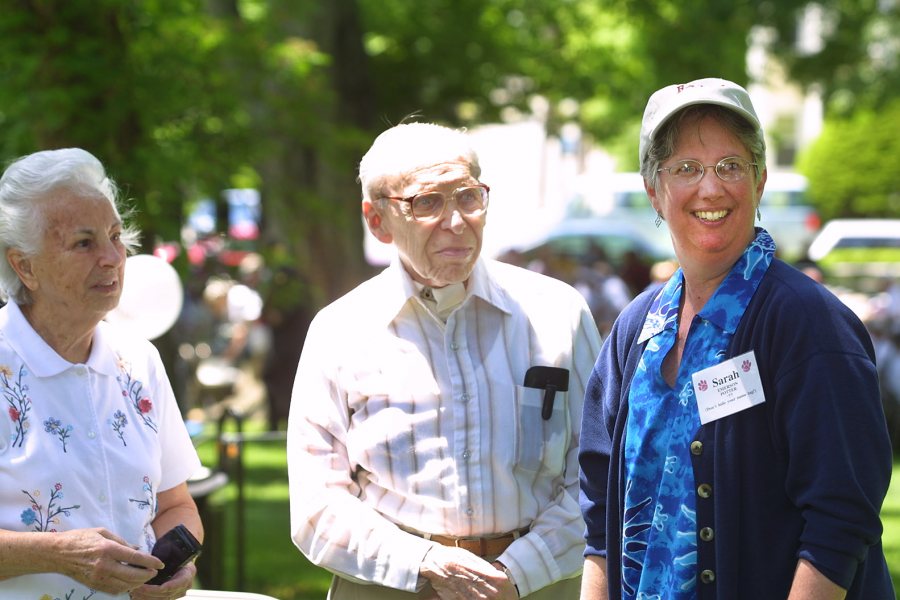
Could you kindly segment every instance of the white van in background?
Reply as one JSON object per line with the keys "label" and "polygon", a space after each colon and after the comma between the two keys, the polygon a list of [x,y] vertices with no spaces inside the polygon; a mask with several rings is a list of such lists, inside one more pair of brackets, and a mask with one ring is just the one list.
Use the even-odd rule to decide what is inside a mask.
{"label": "white van in background", "polygon": [[766,185],[760,205],[761,219],[758,223],[769,232],[775,241],[779,257],[790,262],[807,259],[807,253],[810,245],[821,227],[821,220],[816,210],[809,203],[807,197],[808,182],[804,176],[794,172],[778,171],[769,170]]}

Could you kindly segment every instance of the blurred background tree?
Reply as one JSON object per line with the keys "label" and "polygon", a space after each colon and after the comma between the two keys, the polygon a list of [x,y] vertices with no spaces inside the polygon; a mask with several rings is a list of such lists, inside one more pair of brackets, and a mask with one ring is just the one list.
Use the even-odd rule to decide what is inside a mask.
{"label": "blurred background tree", "polygon": [[[822,144],[843,136],[848,128],[879,127],[873,116],[887,110],[900,84],[896,2],[884,0],[827,0],[814,4],[799,0],[335,0],[323,3],[299,3],[288,0],[122,1],[3,0],[0,12],[0,150],[6,159],[42,148],[78,145],[97,154],[134,200],[147,247],[160,240],[177,240],[187,210],[201,198],[221,200],[221,190],[232,187],[258,187],[263,201],[262,250],[275,248],[310,285],[314,303],[321,304],[343,292],[370,273],[360,251],[362,234],[355,166],[376,133],[410,116],[468,127],[541,112],[550,133],[568,122],[577,122],[590,139],[615,151],[625,167],[635,167],[638,122],[648,94],[663,84],[716,75],[748,84],[746,58],[752,31],[767,30],[768,50],[779,59],[791,81],[822,92],[829,122]],[[897,206],[890,181],[875,190],[870,169],[843,167],[864,152],[834,142],[827,159],[843,166],[830,168],[819,159],[807,161],[814,192],[827,215],[887,214]],[[827,173],[841,173],[848,196],[836,201]],[[811,12],[821,27],[812,39],[799,25]]]}
{"label": "blurred background tree", "polygon": [[190,3],[167,0],[139,3],[99,0],[90,2],[4,2],[0,14],[0,150],[6,159],[41,149],[80,145],[100,157],[128,195],[137,199],[137,219],[149,240],[177,238],[186,201],[220,187],[238,170],[248,133],[246,111],[234,94],[237,73],[227,67],[228,35],[210,16]]}
{"label": "blurred background tree", "polygon": [[[825,107],[825,131],[800,157],[796,166],[810,177],[810,194],[824,218],[847,216],[897,216],[900,204],[892,167],[900,158],[900,74],[897,0],[531,0],[203,0],[0,0],[0,160],[43,149],[77,145],[97,154],[133,202],[147,252],[158,242],[179,241],[186,216],[202,199],[215,199],[220,217],[225,215],[224,188],[257,188],[261,194],[262,220],[258,248],[276,275],[266,296],[277,311],[315,310],[373,272],[363,258],[357,164],[376,134],[410,117],[466,127],[538,117],[552,136],[577,123],[586,140],[617,156],[621,170],[635,169],[640,118],[649,93],[664,85],[713,75],[751,84],[747,51],[758,42],[776,59],[777,72],[752,73],[754,79],[776,76],[820,95]],[[329,576],[297,575],[304,562],[287,539],[287,495],[282,463],[249,468],[268,499],[249,508],[254,563],[247,583],[283,598],[321,598]],[[205,283],[182,254],[177,260],[189,287]],[[776,143],[794,126],[788,122],[768,132]]]}
{"label": "blurred background tree", "polygon": [[817,199],[817,206],[823,219],[841,218],[896,218],[900,213],[900,195],[894,170],[887,165],[900,164],[900,137],[896,134],[900,129],[900,101],[895,100],[879,110],[868,108],[858,110],[850,117],[834,118],[827,123],[819,139],[800,157],[798,167],[810,177],[810,195]]}

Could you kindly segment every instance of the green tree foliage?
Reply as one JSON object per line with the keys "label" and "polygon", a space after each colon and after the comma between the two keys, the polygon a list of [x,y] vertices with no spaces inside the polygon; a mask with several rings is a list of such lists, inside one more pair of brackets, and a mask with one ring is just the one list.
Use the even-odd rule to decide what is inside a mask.
{"label": "green tree foliage", "polygon": [[41,149],[80,145],[98,155],[133,200],[147,249],[157,240],[178,240],[187,209],[198,199],[213,198],[222,203],[221,190],[231,187],[261,187],[266,231],[263,250],[280,261],[289,256],[322,300],[357,282],[362,268],[358,195],[353,179],[353,166],[367,137],[360,133],[359,101],[372,95],[357,84],[366,79],[363,67],[354,74],[353,65],[364,65],[360,30],[354,30],[354,3],[346,0],[300,6],[296,2],[211,0],[205,4],[175,0],[69,2],[65,0],[37,0],[30,2],[4,2],[0,22],[0,154],[8,158]]}
{"label": "green tree foliage", "polygon": [[[900,89],[900,66],[898,59],[900,44],[900,4],[891,0],[823,0],[816,3],[790,1],[786,2],[766,2],[760,14],[760,22],[771,27],[776,33],[770,49],[783,62],[792,80],[804,87],[814,86],[822,92],[829,115],[846,116],[861,108],[880,108],[893,99]],[[805,14],[818,26],[819,36],[810,37],[810,30],[797,26]]]}
{"label": "green tree foliage", "polygon": [[370,272],[362,260],[358,186],[355,181],[357,162],[375,134],[411,115],[452,125],[475,125],[533,112],[537,96],[547,101],[541,112],[550,133],[575,120],[589,137],[634,162],[639,118],[649,94],[662,85],[707,76],[723,76],[747,84],[745,59],[750,31],[761,24],[773,32],[771,47],[798,82],[822,88],[834,115],[848,108],[882,108],[900,84],[896,60],[896,3],[879,0],[822,0],[824,35],[820,49],[799,49],[797,19],[810,5],[804,0],[344,0],[300,3],[290,0],[149,0],[141,1],[3,0],[0,12],[0,155],[7,158],[44,148],[79,145],[99,155],[135,202],[146,242],[177,239],[186,209],[200,197],[220,198],[224,187],[260,187],[264,212],[263,249],[271,260],[286,261],[309,283],[318,304],[340,294]]}
{"label": "green tree foliage", "polygon": [[538,112],[552,134],[566,122],[576,121],[587,135],[607,146],[622,145],[622,154],[633,161],[637,147],[636,126],[649,94],[662,85],[716,74],[746,83],[745,60],[748,34],[756,16],[749,3],[736,0],[722,2],[655,0],[430,0],[358,0],[365,29],[365,45],[374,75],[377,112],[384,122],[395,123],[410,113],[453,124],[475,124],[532,112],[535,96],[546,99],[547,108]]}
{"label": "green tree foliage", "polygon": [[[900,157],[900,148],[894,134],[900,118],[900,106],[896,100],[900,88],[900,3],[880,0],[824,0],[819,3],[773,8],[767,12],[765,22],[777,32],[770,49],[783,62],[791,79],[804,88],[813,88],[821,93],[825,106],[825,127],[821,136],[798,160],[798,169],[810,179],[810,197],[824,219],[843,217],[896,217],[900,212],[900,190],[890,169],[885,167]],[[803,13],[819,26],[820,37],[808,39],[809,32],[797,26]]]}
{"label": "green tree foliage", "polygon": [[189,2],[162,0],[134,3],[105,0],[87,2],[39,1],[5,2],[0,17],[0,149],[6,158],[42,149],[70,146],[84,147],[102,159],[136,205],[136,216],[149,245],[155,237],[176,238],[183,215],[182,199],[216,191],[239,164],[233,151],[243,145],[246,135],[244,110],[226,90],[234,87],[231,71],[222,68],[227,46],[220,25]]}
{"label": "green tree foliage", "polygon": [[232,14],[232,36],[243,38],[242,88],[237,92],[250,112],[255,169],[259,173],[264,212],[263,255],[280,268],[290,268],[309,284],[315,304],[322,304],[356,284],[368,271],[362,257],[362,230],[359,189],[355,181],[356,166],[370,140],[373,121],[371,77],[362,44],[362,35],[354,0],[299,4],[290,0],[238,2]]}
{"label": "green tree foliage", "polygon": [[851,117],[832,119],[826,125],[820,137],[800,158],[799,167],[810,179],[810,195],[825,220],[835,218],[870,218],[883,217],[896,218],[900,211],[900,191],[894,169],[888,166],[900,163],[900,138],[896,133],[900,128],[900,100],[895,100],[881,110],[866,109],[858,112]]}

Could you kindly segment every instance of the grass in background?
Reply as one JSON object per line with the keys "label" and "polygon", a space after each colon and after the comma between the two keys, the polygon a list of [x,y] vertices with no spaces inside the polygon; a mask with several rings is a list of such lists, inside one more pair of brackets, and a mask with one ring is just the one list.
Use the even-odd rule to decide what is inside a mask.
{"label": "grass in background", "polygon": [[[331,578],[331,574],[309,563],[294,545],[290,537],[289,510],[289,495],[287,477],[286,451],[284,439],[267,441],[248,441],[243,447],[244,485],[244,525],[245,529],[244,584],[238,587],[237,556],[237,487],[233,479],[227,486],[212,495],[208,501],[223,527],[224,535],[221,554],[223,581],[214,586],[200,582],[203,587],[266,594],[282,600],[325,600]],[[198,450],[204,465],[215,467],[218,461],[215,441],[200,444]],[[244,430],[251,433],[260,431],[263,425],[250,422]]]}
{"label": "grass in background", "polygon": [[891,571],[895,591],[900,591],[900,461],[895,461],[893,471],[892,481],[882,509],[882,516],[884,531],[882,539],[887,563]]}
{"label": "grass in background", "polygon": [[[283,440],[247,442],[244,447],[246,554],[244,558],[244,584],[239,591],[267,594],[283,600],[325,600],[331,577],[329,573],[309,563],[290,540],[289,509],[285,444]],[[235,546],[237,516],[236,505],[236,487],[233,482],[210,497],[211,503],[220,514],[225,533],[222,557],[225,579],[221,589],[237,590],[237,557]],[[894,463],[894,475],[882,511],[884,526],[883,545],[896,590],[900,590],[900,461]],[[207,442],[198,447],[204,464],[210,466],[218,464],[215,442]],[[252,433],[262,430],[262,424],[251,423],[244,429]]]}

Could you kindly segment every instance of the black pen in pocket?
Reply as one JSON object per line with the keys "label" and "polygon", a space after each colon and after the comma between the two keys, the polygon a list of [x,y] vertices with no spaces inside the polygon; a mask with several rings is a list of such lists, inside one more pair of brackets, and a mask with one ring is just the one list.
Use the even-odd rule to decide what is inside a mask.
{"label": "black pen in pocket", "polygon": [[544,389],[544,396],[542,406],[541,415],[544,420],[549,420],[552,415],[555,393],[559,391],[563,392],[568,391],[569,371],[563,368],[544,366],[532,366],[527,371],[525,375],[524,386],[532,388]]}

